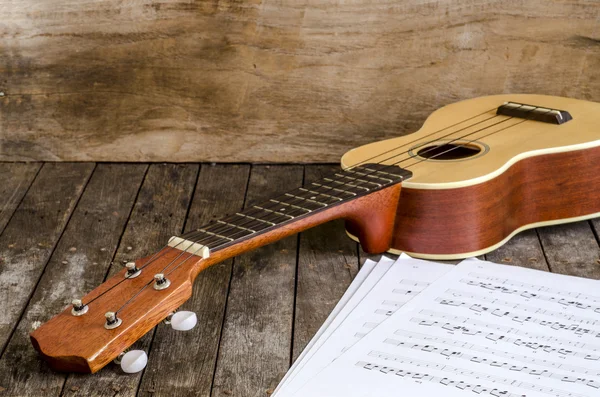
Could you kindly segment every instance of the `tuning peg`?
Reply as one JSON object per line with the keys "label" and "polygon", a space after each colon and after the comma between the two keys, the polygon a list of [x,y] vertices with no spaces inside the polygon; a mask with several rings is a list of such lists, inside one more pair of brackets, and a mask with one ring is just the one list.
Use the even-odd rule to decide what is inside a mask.
{"label": "tuning peg", "polygon": [[197,323],[197,317],[195,313],[190,311],[180,311],[173,314],[170,319],[170,324],[174,330],[183,331],[187,331],[193,329]]}
{"label": "tuning peg", "polygon": [[126,373],[136,373],[142,371],[146,367],[148,359],[147,354],[142,350],[131,350],[119,357],[120,365],[122,370]]}

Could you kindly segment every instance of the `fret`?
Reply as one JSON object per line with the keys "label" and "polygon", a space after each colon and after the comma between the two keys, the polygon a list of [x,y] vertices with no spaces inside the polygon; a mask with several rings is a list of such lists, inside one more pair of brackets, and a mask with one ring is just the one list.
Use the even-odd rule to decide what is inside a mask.
{"label": "fret", "polygon": [[[207,246],[211,247],[216,247],[223,244],[228,243],[233,240],[219,237],[209,234],[203,231],[203,229],[198,229],[193,233],[193,237],[188,238],[188,240],[197,243]],[[185,242],[178,246],[174,248],[185,250],[186,249]]]}
{"label": "fret", "polygon": [[305,208],[289,203],[272,199],[269,201],[282,205],[292,208],[292,209],[287,211],[287,215],[297,214],[293,216],[298,216],[306,214],[312,212],[310,209]]}
{"label": "fret", "polygon": [[381,187],[384,185],[383,184],[367,180],[354,177],[350,177],[346,175],[338,174],[337,173],[334,175],[341,177],[345,179],[349,179],[353,181],[357,181],[359,185],[360,184],[365,183],[372,185],[373,185],[376,187]]}
{"label": "fret", "polygon": [[363,187],[359,188],[346,184],[342,182],[337,182],[328,178],[323,178],[328,182],[336,184],[334,185],[326,185],[318,183],[313,183],[313,185],[328,189],[333,192],[341,192],[354,194],[355,196],[359,196],[369,192],[369,189]]}
{"label": "fret", "polygon": [[[366,168],[366,172],[362,172],[352,169],[344,171],[353,174],[357,174],[361,176],[369,178],[376,179],[382,182],[383,185],[389,184],[393,183],[395,178],[396,180],[398,176],[384,172],[373,170]],[[394,179],[383,177],[378,175],[379,173],[383,173],[385,175],[389,175],[394,176]]]}
{"label": "fret", "polygon": [[[241,213],[236,213],[235,215],[249,219],[254,220],[252,221],[257,221],[263,224],[263,225],[266,224],[266,226],[265,228],[276,225],[276,223],[257,218],[253,216],[248,215]],[[257,228],[255,227],[254,227],[255,229]]]}
{"label": "fret", "polygon": [[370,175],[382,175],[386,176],[392,179],[387,183],[399,182],[413,175],[410,171],[403,169],[394,165],[389,165],[373,163],[363,165],[357,166],[353,168],[345,170],[344,172],[356,173],[361,171],[366,173]]}
{"label": "fret", "polygon": [[267,213],[267,217],[272,221],[277,223],[281,223],[294,219],[294,216],[285,214],[280,212],[276,211],[266,208],[258,206],[257,207],[256,205],[252,207],[263,211]]}
{"label": "fret", "polygon": [[[314,211],[323,208],[327,207],[327,204],[323,203],[317,201],[312,199],[308,199],[300,196],[289,193],[285,193],[286,196],[292,199],[301,201],[303,206],[310,211]],[[310,196],[313,197],[315,196]]]}
{"label": "fret", "polygon": [[[345,199],[356,197],[354,194],[349,194],[345,196],[336,197],[336,196],[319,192],[317,188],[313,190],[310,189],[300,188],[300,191],[295,193],[295,195],[304,199],[308,201],[315,202],[323,207],[341,202]],[[335,192],[328,188],[328,193],[335,193]]]}
{"label": "fret", "polygon": [[217,233],[211,232],[205,229],[198,229],[198,231],[199,231],[206,234],[224,239],[226,239],[230,241],[233,241],[234,239]]}
{"label": "fret", "polygon": [[[244,237],[252,234],[256,232],[255,231],[251,229],[246,228],[230,223],[219,220],[218,223],[225,225],[229,227],[229,231],[231,228],[236,229],[231,231],[232,232],[227,231],[227,234],[230,234],[238,238]],[[221,233],[225,233],[223,230]]]}
{"label": "fret", "polygon": [[341,185],[349,187],[357,188],[362,190],[362,193],[368,192],[370,189],[366,187],[362,186],[357,185],[359,184],[346,183],[336,180],[328,178],[323,178],[323,180]]}
{"label": "fret", "polygon": [[398,167],[381,164],[365,164],[346,170],[341,170],[307,186],[292,190],[276,198],[259,205],[255,205],[245,210],[215,221],[191,234],[188,240],[212,248],[228,245],[249,236],[260,234],[285,223],[293,221],[297,218],[307,216],[344,202],[352,200],[393,184],[401,182],[413,174],[409,171]]}

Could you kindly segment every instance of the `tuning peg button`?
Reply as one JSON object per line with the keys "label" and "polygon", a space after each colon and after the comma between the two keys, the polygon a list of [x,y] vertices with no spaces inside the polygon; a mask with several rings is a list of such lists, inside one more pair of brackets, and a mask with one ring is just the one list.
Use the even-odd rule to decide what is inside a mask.
{"label": "tuning peg button", "polygon": [[147,354],[142,350],[131,350],[123,355],[120,359],[120,365],[122,369],[125,373],[136,373],[142,371],[146,367],[148,360]]}
{"label": "tuning peg button", "polygon": [[193,329],[197,323],[197,317],[195,313],[190,311],[178,311],[171,316],[170,323],[174,330],[183,331],[187,331]]}

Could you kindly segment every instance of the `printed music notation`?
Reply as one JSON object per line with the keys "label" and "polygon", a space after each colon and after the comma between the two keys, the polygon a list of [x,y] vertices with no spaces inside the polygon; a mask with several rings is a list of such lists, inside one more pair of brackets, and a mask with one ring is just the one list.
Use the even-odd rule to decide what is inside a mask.
{"label": "printed music notation", "polygon": [[[285,379],[285,384],[274,394],[292,395],[313,377],[385,320],[434,281],[450,270],[452,266],[414,260],[404,255],[391,266],[392,261],[382,270],[379,264],[353,298],[360,297],[360,302],[346,312],[338,313],[338,319],[344,317],[327,336],[327,343],[323,342],[319,350],[308,355],[299,366],[300,370]],[[374,278],[375,282],[370,282]]]}
{"label": "printed music notation", "polygon": [[[596,325],[600,324],[600,320],[596,320],[588,317],[583,317],[576,315],[566,313],[562,311],[557,311],[549,310],[535,306],[525,304],[510,302],[504,300],[473,294],[466,294],[457,290],[448,290],[445,292],[455,298],[465,298],[469,300],[485,302],[518,309],[536,314],[542,314],[549,315],[553,317],[557,317],[565,320],[574,321],[591,325]],[[478,311],[477,307],[482,305],[474,302],[472,310]]]}
{"label": "printed music notation", "polygon": [[[386,361],[391,361],[403,364],[407,364],[413,367],[424,368],[428,370],[434,369],[455,374],[467,379],[465,383],[487,381],[493,384],[501,384],[505,386],[511,386],[514,388],[521,388],[539,392],[558,397],[587,397],[584,395],[580,394],[532,383],[516,381],[508,377],[501,377],[482,372],[472,371],[448,365],[414,359],[398,355],[394,355],[382,352],[373,351],[368,354],[369,357],[379,358]],[[470,380],[472,377],[474,380]]]}
{"label": "printed music notation", "polygon": [[[571,306],[585,310],[592,310],[597,313],[600,313],[600,307],[578,301],[570,301],[564,298],[555,297],[547,295],[539,294],[534,293],[528,290],[522,290],[506,288],[502,285],[498,285],[470,280],[465,279],[460,281],[467,284],[489,290],[499,291],[504,294],[517,294],[528,299],[537,299],[550,302],[555,302],[564,306]],[[580,299],[583,296],[579,295]]]}
{"label": "printed music notation", "polygon": [[388,366],[384,366],[362,361],[355,363],[356,367],[371,371],[377,371],[383,374],[392,374],[401,377],[410,379],[416,382],[421,382],[426,381],[445,386],[455,387],[458,389],[465,391],[470,391],[478,395],[487,394],[496,397],[524,397],[521,395],[513,393],[506,390],[483,386],[478,383],[471,383],[461,380],[457,380],[447,377],[434,376],[426,373],[401,369]]}
{"label": "printed music notation", "polygon": [[[560,380],[564,382],[573,383],[577,383],[589,386],[599,390],[600,382],[590,378],[585,378],[556,373],[554,373],[546,369],[535,368],[522,365],[512,362],[485,358],[454,349],[439,348],[432,344],[422,344],[406,342],[395,339],[387,339],[383,342],[399,347],[404,347],[418,350],[425,353],[431,353],[440,354],[446,357],[455,357],[480,364],[481,363],[498,368],[505,368],[511,371],[523,372],[529,375],[537,377],[541,376]],[[525,357],[525,360],[529,362],[529,358]],[[500,353],[506,357],[506,354]],[[514,359],[516,357],[510,356]]]}
{"label": "printed music notation", "polygon": [[[475,312],[479,313],[488,314],[500,317],[508,317],[513,321],[521,323],[526,322],[534,323],[545,327],[549,327],[555,330],[564,330],[572,332],[576,334],[590,334],[596,337],[600,337],[600,331],[595,331],[588,328],[584,328],[576,324],[565,324],[558,321],[549,321],[531,316],[526,316],[514,313],[511,311],[490,305],[484,306],[473,302],[440,298],[436,298],[436,302],[442,305],[446,305],[458,307],[465,307]],[[523,311],[528,312],[526,308],[518,307]],[[565,314],[560,315],[564,316]]]}
{"label": "printed music notation", "polygon": [[[569,372],[573,372],[593,376],[600,377],[600,371],[590,370],[588,368],[570,365],[562,362],[548,360],[546,357],[532,357],[524,355],[520,355],[513,352],[505,351],[471,343],[457,341],[449,338],[439,337],[431,337],[420,333],[397,330],[394,335],[403,337],[409,340],[416,339],[420,341],[435,343],[439,346],[444,346],[466,348],[474,352],[485,353],[489,353],[494,356],[512,359],[530,364],[553,368]],[[394,339],[386,339],[386,343]]]}
{"label": "printed music notation", "polygon": [[[527,331],[514,327],[495,324],[465,317],[444,315],[446,314],[433,311],[424,310],[419,313],[428,316],[431,318],[438,318],[444,320],[448,320],[446,322],[414,317],[409,320],[415,322],[422,326],[430,326],[439,327],[449,331],[458,331],[466,335],[474,336],[481,335],[490,340],[495,342],[500,341],[510,341],[518,345],[525,344],[532,349],[536,346],[548,346],[535,342],[526,342],[521,338],[511,338],[505,334],[511,334],[562,345],[572,346],[589,350],[600,353],[600,346],[581,342],[577,340],[570,340],[549,335]],[[599,360],[595,354],[590,354],[590,358],[585,359]],[[506,333],[489,332],[489,329]],[[568,352],[569,350],[561,348],[560,352]]]}
{"label": "printed music notation", "polygon": [[[297,395],[309,395],[317,397],[363,397],[369,395],[391,395],[400,387],[406,395],[457,397],[477,393],[498,396],[555,397],[591,397],[600,395],[600,297],[595,296],[599,282],[468,259],[458,265],[436,281],[429,280],[430,285],[417,290],[406,286],[395,286],[399,294],[417,292],[407,304],[395,306],[396,299],[389,299],[376,308],[378,314],[389,318],[382,323],[366,322],[362,325],[370,330],[361,340],[315,377]],[[329,379],[344,378],[347,385],[333,387]],[[471,385],[464,389],[440,384],[444,378],[449,385]],[[398,376],[381,377],[382,373]]]}
{"label": "printed music notation", "polygon": [[600,296],[598,296],[587,294],[577,291],[567,291],[557,288],[552,288],[535,284],[526,283],[519,281],[511,280],[504,278],[491,276],[475,272],[472,272],[467,275],[470,277],[499,283],[513,287],[533,289],[539,292],[543,292],[580,299],[590,300],[594,303],[600,303]]}

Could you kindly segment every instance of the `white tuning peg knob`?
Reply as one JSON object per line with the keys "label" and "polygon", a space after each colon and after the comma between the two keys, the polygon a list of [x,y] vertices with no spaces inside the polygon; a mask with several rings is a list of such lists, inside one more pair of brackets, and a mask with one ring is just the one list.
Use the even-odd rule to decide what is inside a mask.
{"label": "white tuning peg knob", "polygon": [[125,373],[136,373],[142,371],[146,367],[148,359],[147,354],[142,350],[133,350],[124,354],[120,360],[120,365],[122,369]]}
{"label": "white tuning peg knob", "polygon": [[197,317],[195,313],[190,311],[180,311],[173,314],[170,321],[171,326],[175,330],[182,331],[186,331],[190,330],[196,326],[197,322]]}

